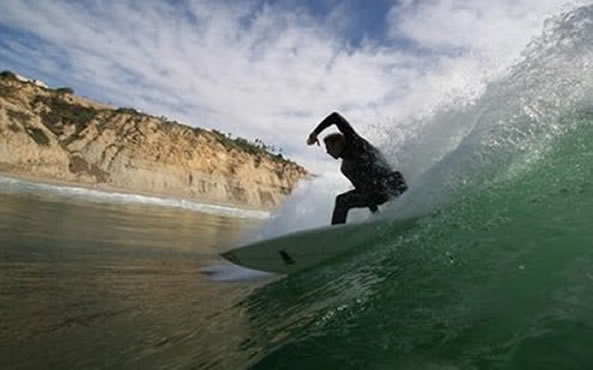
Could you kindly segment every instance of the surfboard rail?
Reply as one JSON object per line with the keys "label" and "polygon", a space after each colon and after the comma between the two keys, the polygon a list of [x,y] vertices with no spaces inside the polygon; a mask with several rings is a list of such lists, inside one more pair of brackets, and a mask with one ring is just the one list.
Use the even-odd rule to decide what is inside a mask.
{"label": "surfboard rail", "polygon": [[246,244],[222,253],[222,257],[234,264],[256,270],[281,274],[290,274],[321,263],[346,252],[364,245],[371,246],[383,238],[387,234],[391,234],[395,228],[399,229],[403,222],[376,221],[353,224],[324,227],[294,232],[281,236]]}

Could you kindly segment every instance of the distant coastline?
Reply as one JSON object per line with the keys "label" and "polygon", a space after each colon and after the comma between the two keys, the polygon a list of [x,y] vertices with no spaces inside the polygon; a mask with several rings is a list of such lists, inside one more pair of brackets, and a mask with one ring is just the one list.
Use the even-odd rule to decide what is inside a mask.
{"label": "distant coastline", "polygon": [[188,199],[204,203],[252,209],[269,210],[277,207],[301,180],[310,178],[309,173],[302,167],[278,154],[270,153],[262,142],[252,143],[240,138],[233,139],[217,131],[191,127],[159,117],[148,115],[131,108],[118,109],[77,96],[71,88],[48,89],[42,82],[31,81],[6,71],[0,74],[0,173],[41,182],[85,187],[105,191]]}
{"label": "distant coastline", "polygon": [[99,186],[90,184],[85,184],[25,176],[4,172],[0,168],[0,193],[8,191],[4,186],[6,182],[14,182],[17,186],[17,192],[26,192],[26,188],[54,193],[66,198],[77,198],[76,194],[84,196],[84,201],[97,201],[102,203],[131,204],[144,204],[181,209],[237,218],[265,219],[270,216],[270,211],[257,208],[241,207],[231,204],[217,204],[200,202],[194,199],[188,199],[159,194],[147,193],[138,193],[125,190]]}

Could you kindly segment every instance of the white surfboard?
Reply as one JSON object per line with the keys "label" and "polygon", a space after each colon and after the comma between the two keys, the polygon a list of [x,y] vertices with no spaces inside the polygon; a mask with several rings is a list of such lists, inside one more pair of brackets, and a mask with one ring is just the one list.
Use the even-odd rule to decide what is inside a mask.
{"label": "white surfboard", "polygon": [[365,245],[370,246],[400,226],[404,226],[402,222],[393,223],[382,221],[347,225],[331,226],[297,232],[271,239],[254,242],[228,251],[221,254],[222,257],[235,264],[252,269],[262,271],[274,273],[289,274],[323,262],[340,255],[349,250]]}

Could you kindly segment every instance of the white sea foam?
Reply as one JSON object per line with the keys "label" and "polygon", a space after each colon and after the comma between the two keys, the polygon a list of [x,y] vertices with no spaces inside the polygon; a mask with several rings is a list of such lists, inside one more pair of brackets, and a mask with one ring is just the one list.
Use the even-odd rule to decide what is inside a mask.
{"label": "white sea foam", "polygon": [[215,264],[201,268],[200,271],[207,279],[213,282],[233,282],[250,281],[266,279],[275,276],[274,274],[250,269],[226,263],[224,264]]}
{"label": "white sea foam", "polygon": [[104,191],[68,185],[56,185],[37,182],[5,176],[0,176],[0,193],[39,193],[66,198],[93,202],[117,204],[135,203],[167,207],[181,208],[187,210],[230,217],[264,219],[270,216],[269,212],[237,208],[226,206],[207,204],[178,198],[168,197],[160,197],[126,193]]}

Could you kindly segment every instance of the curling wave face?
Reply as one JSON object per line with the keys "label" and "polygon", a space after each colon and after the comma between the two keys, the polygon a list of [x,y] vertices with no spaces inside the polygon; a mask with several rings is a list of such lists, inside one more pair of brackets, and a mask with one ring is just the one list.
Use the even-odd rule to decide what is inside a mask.
{"label": "curling wave face", "polygon": [[[375,245],[369,245],[308,272],[265,286],[243,302],[255,338],[243,347],[253,358],[253,368],[578,368],[589,368],[593,362],[590,348],[593,329],[593,302],[591,228],[589,224],[593,214],[593,75],[589,72],[593,55],[593,6],[586,5],[547,23],[544,34],[527,48],[523,59],[503,78],[492,83],[473,105],[437,114],[435,120],[454,116],[458,134],[446,152],[429,146],[424,153],[421,142],[439,136],[437,121],[426,121],[409,140],[419,140],[401,145],[401,166],[422,166],[414,169],[409,192],[383,213],[385,237]],[[413,225],[399,230],[401,219],[415,218]]]}

